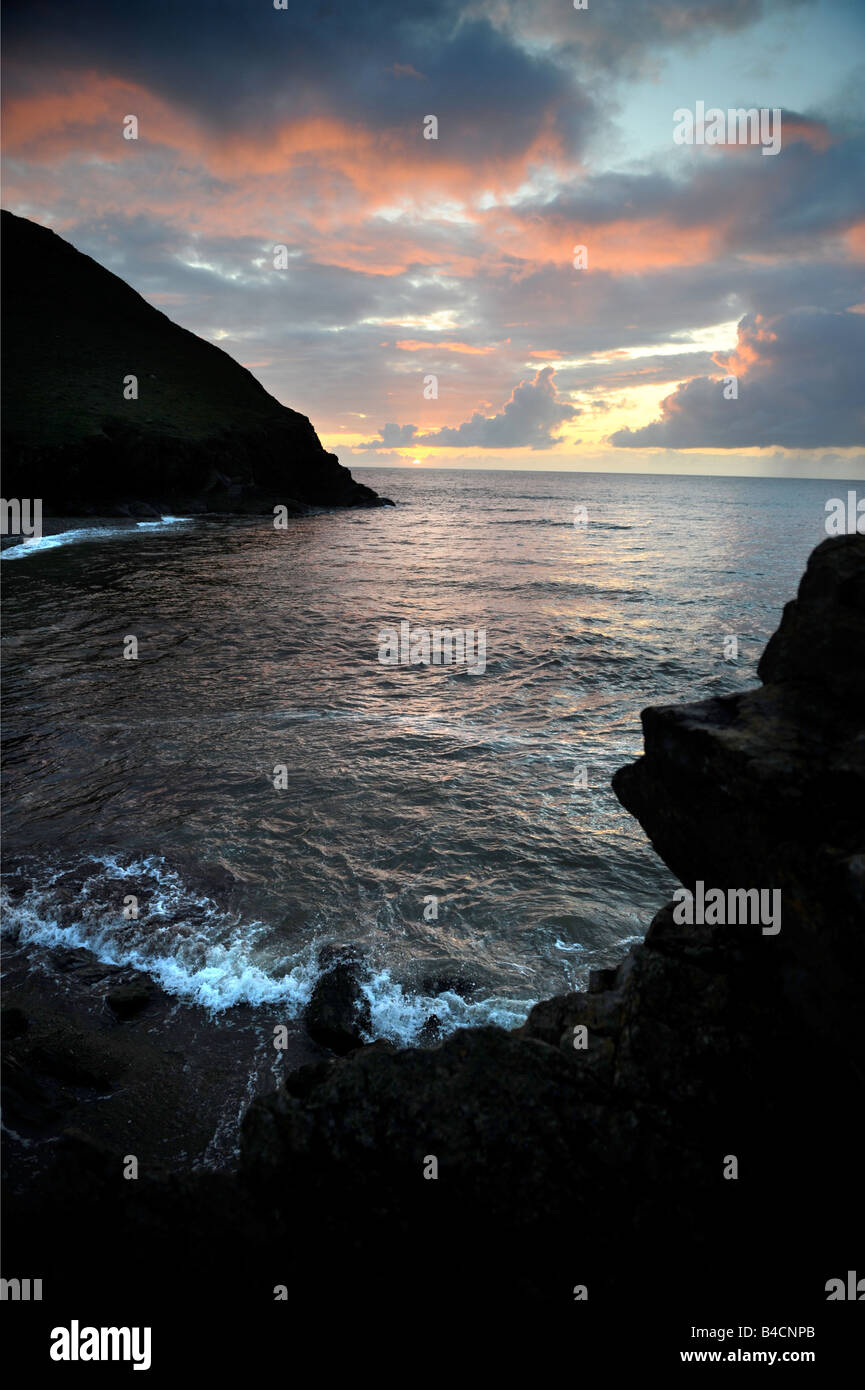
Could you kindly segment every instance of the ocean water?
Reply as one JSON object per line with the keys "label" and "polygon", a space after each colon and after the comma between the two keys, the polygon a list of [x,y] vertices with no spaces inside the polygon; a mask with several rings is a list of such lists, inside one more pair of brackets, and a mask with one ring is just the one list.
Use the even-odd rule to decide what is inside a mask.
{"label": "ocean water", "polygon": [[[335,941],[357,944],[372,966],[373,1035],[409,1042],[433,1011],[446,1030],[486,1020],[516,1026],[537,999],[584,984],[589,969],[617,962],[671,893],[675,882],[609,788],[612,772],[641,753],[640,709],[735,691],[754,683],[756,663],[824,530],[826,500],[846,493],[849,483],[528,472],[465,472],[399,468],[359,475],[398,504],[394,509],[318,513],[276,530],[268,520],[165,520],[148,526],[68,533],[4,553],[5,929],[48,975],[57,949],[86,946],[102,960],[144,969],[177,998],[220,1012],[256,1003],[295,1018],[311,996],[320,946]],[[486,667],[382,664],[378,634],[403,622],[414,628],[469,628],[486,632]],[[128,636],[138,639],[138,659],[122,656]]]}

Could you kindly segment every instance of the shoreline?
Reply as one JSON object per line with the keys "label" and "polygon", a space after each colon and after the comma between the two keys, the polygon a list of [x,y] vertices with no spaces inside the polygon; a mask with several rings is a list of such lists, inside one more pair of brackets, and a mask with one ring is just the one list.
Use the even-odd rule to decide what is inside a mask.
{"label": "shoreline", "polygon": [[[862,1104],[861,981],[865,972],[862,823],[864,670],[848,657],[861,648],[865,615],[865,539],[850,536],[819,545],[758,666],[759,685],[740,692],[643,710],[644,754],[615,773],[613,789],[683,886],[766,884],[784,894],[783,930],[771,936],[744,922],[680,922],[669,901],[616,968],[592,971],[587,989],[540,1001],[521,1028],[465,1027],[424,1048],[373,1043],[312,1053],[295,1030],[282,1079],[243,1107],[238,1165],[169,1173],[144,1165],[140,1182],[124,1182],[130,1144],[112,1148],[69,1124],[44,1151],[51,1159],[22,1193],[11,1183],[6,1254],[16,1273],[44,1278],[57,1310],[82,1286],[101,1316],[152,1322],[162,1339],[184,1335],[197,1299],[205,1317],[243,1314],[242,1328],[281,1346],[288,1330],[275,1301],[297,1314],[455,1315],[464,1308],[568,1315],[578,1335],[582,1302],[588,1302],[592,1327],[635,1328],[643,1314],[686,1346],[684,1329],[760,1322],[819,1329],[823,1365],[836,1349],[822,1331],[840,1326],[827,1291],[855,1267],[860,1164],[850,1127]],[[36,1004],[31,1044],[24,1029],[10,1043],[45,1067],[45,1041],[76,1027],[72,1062],[88,1066],[88,1029],[116,1042],[108,1064],[125,1064],[141,1109],[134,1112],[145,1139],[152,1115],[183,1114],[184,1087],[197,1085],[195,1125],[216,1095],[231,1109],[217,1055],[207,1055],[208,1081],[149,1048],[146,1000],[136,1024],[62,1018]],[[201,1027],[177,1050],[198,1065],[214,1038]],[[73,1076],[97,1095],[105,1076]],[[152,1063],[166,1082],[139,1083]],[[46,1052],[56,1082],[60,1046]],[[69,975],[90,970],[90,962],[72,959]]]}
{"label": "shoreline", "polygon": [[[257,504],[246,510],[221,508],[207,509],[199,502],[187,499],[173,502],[179,514],[169,510],[168,502],[163,508],[151,503],[125,505],[103,512],[44,515],[42,519],[38,538],[22,530],[4,532],[0,537],[0,552],[34,541],[34,553],[38,553],[38,542],[68,533],[79,531],[110,532],[131,536],[161,529],[166,530],[183,523],[239,521],[250,523],[260,520],[274,524],[274,509],[260,509]],[[289,498],[274,504],[286,508],[285,522],[335,511],[371,510],[395,504],[389,500],[376,496],[375,500],[345,504],[301,503]]]}
{"label": "shoreline", "polygon": [[[11,1194],[26,1188],[50,1160],[52,1147],[68,1130],[95,1149],[117,1155],[132,1147],[142,1167],[153,1173],[179,1175],[204,1167],[214,1171],[231,1171],[236,1161],[242,1114],[255,1097],[269,1093],[285,1075],[328,1055],[312,1040],[301,1019],[281,1019],[271,1006],[237,1005],[221,1015],[170,995],[150,978],[131,968],[104,964],[92,951],[77,947],[52,951],[52,969],[63,979],[62,993],[45,982],[58,979],[39,970],[36,950],[26,945],[3,946],[3,1047],[5,1063],[5,1161]],[[287,1032],[284,1049],[273,1048],[273,1027],[284,1022]]]}

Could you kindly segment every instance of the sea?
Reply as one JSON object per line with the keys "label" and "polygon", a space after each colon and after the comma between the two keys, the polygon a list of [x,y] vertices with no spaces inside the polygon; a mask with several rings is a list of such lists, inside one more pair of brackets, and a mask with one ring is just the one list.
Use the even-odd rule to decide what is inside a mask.
{"label": "sea", "polygon": [[[318,977],[322,946],[348,943],[364,957],[373,1037],[409,1045],[432,1014],[442,1035],[469,1024],[519,1025],[537,1000],[586,985],[589,970],[616,964],[672,894],[676,882],[610,788],[614,771],[642,754],[641,709],[733,693],[756,683],[756,664],[825,529],[827,500],[847,495],[847,482],[533,471],[462,471],[408,467],[357,471],[395,507],[313,513],[276,527],[269,518],[188,519],[84,527],[14,546],[3,553],[5,933],[51,989],[55,962],[71,947],[150,975],[178,1004],[225,1018],[236,1008],[266,1009],[269,1018],[300,1019]],[[409,631],[417,654],[434,629],[484,634],[484,661],[463,661],[455,638],[447,665],[395,660],[388,633]]]}

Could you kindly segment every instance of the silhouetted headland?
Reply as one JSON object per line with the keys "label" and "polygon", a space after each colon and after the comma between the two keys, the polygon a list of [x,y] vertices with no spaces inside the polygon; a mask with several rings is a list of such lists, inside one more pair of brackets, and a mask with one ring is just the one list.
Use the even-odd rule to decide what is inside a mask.
{"label": "silhouetted headland", "polygon": [[125,282],[46,228],[3,210],[3,368],[6,407],[3,427],[4,497],[41,498],[45,515],[152,516],[166,512],[266,514],[283,505],[289,515],[309,508],[387,505],[372,489],[355,481],[335,455],[325,450],[308,418],[276,401],[250,373],[219,348],[172,322]]}

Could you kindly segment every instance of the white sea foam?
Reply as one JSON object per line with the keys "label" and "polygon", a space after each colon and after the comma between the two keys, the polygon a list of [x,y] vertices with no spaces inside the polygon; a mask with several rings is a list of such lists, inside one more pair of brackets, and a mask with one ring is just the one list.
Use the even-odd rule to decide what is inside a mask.
{"label": "white sea foam", "polygon": [[177,524],[190,521],[191,518],[168,516],[152,521],[138,521],[128,525],[76,528],[50,535],[39,537],[32,537],[14,546],[8,547],[2,551],[2,559],[20,559],[65,545],[81,542],[126,537],[137,534],[141,529],[162,530]]}
{"label": "white sea foam", "polygon": [[[46,881],[29,889],[19,901],[5,904],[3,930],[24,943],[46,947],[85,948],[106,964],[136,968],[150,976],[168,993],[216,1012],[241,1004],[280,1003],[288,1017],[294,1017],[310,999],[316,974],[314,942],[276,964],[273,949],[266,949],[271,930],[259,921],[240,922],[210,899],[188,889],[178,874],[156,858],[145,858],[121,865],[113,855],[92,857],[106,871],[84,880],[74,906],[74,920],[61,922],[57,886],[62,870],[49,875]],[[149,899],[146,910],[137,921],[123,918],[122,895],[110,890],[110,881],[116,878],[147,882]]]}
{"label": "white sea foam", "polygon": [[[18,898],[4,891],[3,933],[25,945],[47,949],[84,948],[108,965],[133,968],[150,976],[168,994],[218,1014],[237,1005],[279,1005],[281,1016],[289,1020],[301,1014],[310,999],[319,975],[318,954],[326,939],[314,928],[302,947],[286,954],[272,928],[260,921],[242,921],[209,898],[192,890],[175,870],[154,856],[121,863],[114,854],[89,857],[98,868],[75,884],[73,905],[60,887],[68,868],[52,871]],[[492,996],[470,1001],[451,991],[436,995],[414,994],[383,968],[375,968],[361,987],[370,1005],[372,1028],[368,1038],[386,1037],[400,1046],[411,1043],[432,1013],[438,1017],[443,1035],[458,1028],[493,1023],[509,1029],[522,1023],[534,1001]],[[139,887],[145,880],[148,904],[136,921],[123,918],[124,888]]]}
{"label": "white sea foam", "polygon": [[369,1039],[386,1038],[398,1044],[406,1044],[414,1040],[428,1018],[433,1015],[439,1019],[443,1035],[459,1028],[493,1024],[509,1029],[519,1026],[524,1020],[534,1001],[523,1001],[507,998],[490,997],[480,1000],[466,1000],[454,992],[446,992],[433,996],[413,994],[392,978],[388,970],[382,969],[361,985],[361,990],[369,1003],[372,1023]]}

